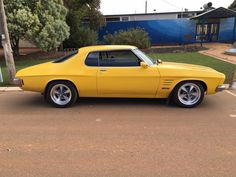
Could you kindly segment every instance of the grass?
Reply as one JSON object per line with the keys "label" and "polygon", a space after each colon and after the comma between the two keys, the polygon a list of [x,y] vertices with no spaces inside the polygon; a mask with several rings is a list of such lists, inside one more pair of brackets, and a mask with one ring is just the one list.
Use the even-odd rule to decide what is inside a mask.
{"label": "grass", "polygon": [[[223,73],[226,75],[226,79],[225,83],[230,83],[233,81],[235,70],[236,72],[236,65],[231,64],[211,57],[200,54],[196,52],[191,52],[193,53],[169,53],[161,54],[151,53],[149,54],[152,58],[157,59],[162,59],[163,61],[167,61],[183,63],[195,64],[200,65],[207,66],[213,68],[218,71]],[[34,60],[32,59],[28,59],[23,60],[18,60],[15,62],[16,66],[16,69],[19,70],[23,68],[41,63],[46,62],[51,60],[47,59],[39,59]],[[0,83],[0,86],[4,86],[8,85],[7,73],[4,61],[0,61],[0,66],[1,66],[4,79],[4,83]]]}

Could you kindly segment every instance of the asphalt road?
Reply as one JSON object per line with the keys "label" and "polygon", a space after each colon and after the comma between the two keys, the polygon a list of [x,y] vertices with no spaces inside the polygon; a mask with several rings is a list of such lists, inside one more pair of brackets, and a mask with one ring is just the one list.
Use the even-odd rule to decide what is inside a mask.
{"label": "asphalt road", "polygon": [[0,93],[0,177],[7,177],[236,177],[236,95],[225,92],[207,97],[200,107],[193,109],[185,109],[172,106],[167,106],[163,100],[123,99],[84,99],[70,109],[55,109],[44,103],[42,96],[36,93],[24,92],[15,92],[7,93]]}

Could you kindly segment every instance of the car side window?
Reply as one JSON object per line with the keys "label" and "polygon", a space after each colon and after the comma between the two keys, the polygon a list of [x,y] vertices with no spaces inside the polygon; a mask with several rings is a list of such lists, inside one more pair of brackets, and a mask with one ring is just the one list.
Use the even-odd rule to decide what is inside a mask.
{"label": "car side window", "polygon": [[91,54],[90,52],[85,61],[85,63],[88,67],[89,66],[98,66],[99,52],[92,52]]}
{"label": "car side window", "polygon": [[128,50],[118,50],[116,51],[106,51],[100,52],[99,62],[100,66],[113,67],[125,67],[140,66],[140,60],[132,51]]}

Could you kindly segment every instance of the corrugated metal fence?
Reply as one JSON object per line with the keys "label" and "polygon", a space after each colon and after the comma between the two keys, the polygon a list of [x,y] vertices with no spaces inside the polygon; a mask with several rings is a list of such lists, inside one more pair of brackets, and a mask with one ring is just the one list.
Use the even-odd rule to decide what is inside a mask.
{"label": "corrugated metal fence", "polygon": [[[159,44],[166,44],[189,43],[196,43],[196,26],[197,22],[196,20],[182,19],[169,19],[167,20],[160,20],[140,21],[118,22],[108,22],[105,26],[100,29],[99,34],[99,40],[102,40],[104,35],[108,33],[112,34],[116,31],[121,30],[126,30],[130,28],[134,28],[138,27],[142,28],[149,33],[149,36],[151,40],[152,45]],[[227,19],[221,19],[220,21],[218,41],[221,42],[231,42],[235,40],[234,32],[236,33],[234,29],[234,18],[229,18]]]}

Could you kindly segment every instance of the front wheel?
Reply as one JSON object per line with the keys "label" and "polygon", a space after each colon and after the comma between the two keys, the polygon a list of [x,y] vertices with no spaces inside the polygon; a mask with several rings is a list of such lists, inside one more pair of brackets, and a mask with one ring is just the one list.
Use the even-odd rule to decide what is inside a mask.
{"label": "front wheel", "polygon": [[204,96],[204,89],[201,83],[192,81],[188,81],[186,82],[185,82],[178,84],[174,90],[172,97],[173,101],[179,106],[187,108],[190,108],[198,106],[203,100]]}
{"label": "front wheel", "polygon": [[63,81],[54,81],[56,82],[52,82],[48,87],[46,91],[46,100],[54,106],[59,108],[63,108],[68,107],[74,104],[77,100],[78,95],[74,85],[69,82]]}

